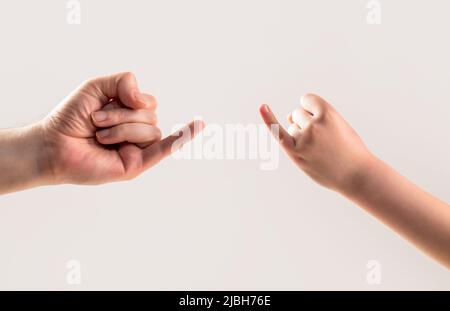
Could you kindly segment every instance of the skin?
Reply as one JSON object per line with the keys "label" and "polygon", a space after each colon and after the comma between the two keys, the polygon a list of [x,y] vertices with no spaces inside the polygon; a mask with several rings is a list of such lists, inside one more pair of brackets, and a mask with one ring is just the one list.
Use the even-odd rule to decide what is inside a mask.
{"label": "skin", "polygon": [[[158,163],[191,139],[203,129],[204,125],[201,121],[192,122],[175,134],[163,139],[157,126],[156,101],[153,96],[140,92],[133,73],[123,73],[86,81],[65,100],[44,120],[24,128],[0,131],[0,194],[46,185],[67,183],[78,184],[97,184],[132,179]],[[330,104],[318,96],[310,94],[303,97],[300,107],[288,115],[290,126],[288,132],[281,126],[268,106],[264,104],[260,110],[263,119],[273,132],[288,155],[304,172],[321,185],[340,193],[366,210],[448,268],[450,268],[450,206],[427,193],[409,181],[371,153],[358,135]]]}
{"label": "skin", "polygon": [[71,184],[92,185],[132,179],[152,167],[193,138],[203,129],[204,125],[201,121],[191,122],[174,135],[161,139],[161,132],[157,126],[157,119],[155,111],[157,104],[153,96],[140,92],[133,73],[121,73],[115,75],[93,79],[85,82],[62,102],[50,115],[40,122],[24,128],[0,131],[0,172],[0,194],[12,192],[38,186],[58,184]]}
{"label": "skin", "polygon": [[331,105],[317,95],[309,94],[302,98],[300,107],[289,114],[288,119],[290,126],[287,131],[282,127],[268,105],[263,105],[260,110],[263,120],[278,140],[287,154],[297,166],[319,184],[335,191],[351,200],[387,225],[427,254],[450,269],[450,206],[434,197],[413,184],[371,153],[358,135]]}

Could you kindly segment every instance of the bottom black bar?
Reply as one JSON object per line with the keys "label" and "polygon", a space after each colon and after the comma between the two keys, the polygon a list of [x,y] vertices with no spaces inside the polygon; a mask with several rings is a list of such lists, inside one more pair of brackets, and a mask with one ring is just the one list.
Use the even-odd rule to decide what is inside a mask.
{"label": "bottom black bar", "polygon": [[55,307],[61,310],[71,308],[94,307],[105,308],[114,307],[123,308],[138,307],[147,310],[190,310],[194,311],[209,310],[300,310],[304,307],[338,307],[342,306],[363,308],[378,307],[417,307],[423,305],[428,308],[433,305],[450,307],[450,297],[447,292],[279,292],[203,292],[0,292],[0,306],[10,305],[14,306],[33,307],[40,306],[49,308]]}

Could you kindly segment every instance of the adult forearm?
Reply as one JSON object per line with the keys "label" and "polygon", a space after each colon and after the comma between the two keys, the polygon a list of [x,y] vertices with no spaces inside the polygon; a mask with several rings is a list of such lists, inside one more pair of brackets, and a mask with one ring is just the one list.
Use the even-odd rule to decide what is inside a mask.
{"label": "adult forearm", "polygon": [[46,166],[45,149],[43,142],[42,132],[39,125],[34,125],[28,127],[16,129],[0,131],[0,194],[8,193],[42,185],[47,182],[47,173]]}
{"label": "adult forearm", "polygon": [[427,193],[406,179],[382,161],[373,156],[368,163],[360,178],[356,179],[352,187],[343,191],[344,195],[362,207],[434,258],[450,268],[450,206]]}

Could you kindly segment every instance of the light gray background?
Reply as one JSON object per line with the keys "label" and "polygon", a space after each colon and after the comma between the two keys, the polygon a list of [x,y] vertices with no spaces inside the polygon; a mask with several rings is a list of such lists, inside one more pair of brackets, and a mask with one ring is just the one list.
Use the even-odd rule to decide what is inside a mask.
{"label": "light gray background", "polygon": [[[66,0],[31,1],[1,0],[0,5],[1,128],[20,126],[40,119],[84,79],[125,70],[135,71],[142,88],[158,97],[160,123],[166,133],[176,123],[188,121],[195,115],[202,115],[206,121],[216,123],[259,123],[258,105],[267,101],[282,118],[299,104],[299,97],[306,92],[317,92],[332,102],[362,136],[373,151],[408,177],[443,200],[449,202],[450,117],[450,1],[381,0],[383,19],[380,26],[366,25],[366,0],[327,1],[323,0],[193,0],[127,1],[82,0],[82,26],[66,24]],[[338,289],[375,290],[450,289],[450,274],[361,210],[341,197],[314,184],[282,154],[279,170],[267,172],[260,171],[258,161],[176,161],[171,158],[133,182],[93,187],[63,186],[43,188],[0,197],[0,289],[65,289],[225,290],[232,289],[289,290]],[[82,264],[82,286],[66,285],[66,261],[77,259]],[[373,258],[382,264],[382,284],[370,287],[366,281],[366,263]]]}

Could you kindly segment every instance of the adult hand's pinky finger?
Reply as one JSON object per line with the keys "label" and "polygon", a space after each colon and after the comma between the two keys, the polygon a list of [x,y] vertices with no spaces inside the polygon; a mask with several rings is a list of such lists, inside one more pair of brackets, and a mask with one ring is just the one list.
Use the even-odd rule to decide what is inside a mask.
{"label": "adult hand's pinky finger", "polygon": [[203,121],[199,120],[195,120],[185,126],[171,135],[165,138],[160,141],[155,143],[148,147],[143,150],[143,156],[144,166],[149,167],[154,165],[163,159],[167,157],[178,150],[184,145],[189,142],[193,139],[204,129],[205,125]]}

